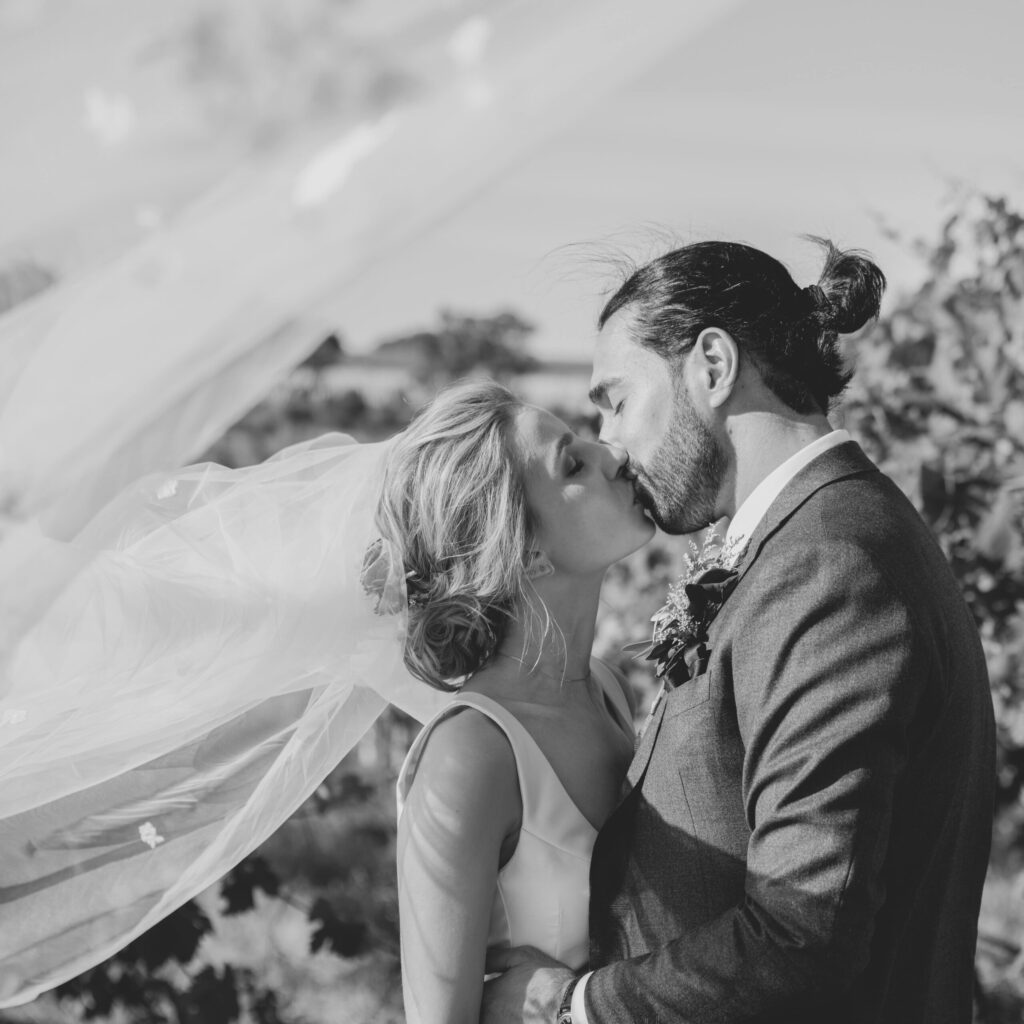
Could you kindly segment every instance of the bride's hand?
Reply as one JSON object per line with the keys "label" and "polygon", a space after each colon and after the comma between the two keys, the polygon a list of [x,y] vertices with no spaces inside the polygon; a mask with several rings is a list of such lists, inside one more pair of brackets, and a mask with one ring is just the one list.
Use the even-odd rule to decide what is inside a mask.
{"label": "bride's hand", "polygon": [[533,947],[523,946],[507,948],[494,948],[487,951],[486,969],[488,973],[503,972],[485,983],[481,1011],[481,1024],[548,1024],[555,1019],[563,991],[576,974],[570,968]]}

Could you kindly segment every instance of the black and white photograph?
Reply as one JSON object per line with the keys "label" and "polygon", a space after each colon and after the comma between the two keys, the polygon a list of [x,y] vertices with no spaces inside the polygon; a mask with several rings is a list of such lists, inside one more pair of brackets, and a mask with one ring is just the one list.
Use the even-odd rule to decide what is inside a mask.
{"label": "black and white photograph", "polygon": [[1024,4],[1011,0],[329,0],[0,0],[0,1024],[1023,1024],[1024,1003]]}

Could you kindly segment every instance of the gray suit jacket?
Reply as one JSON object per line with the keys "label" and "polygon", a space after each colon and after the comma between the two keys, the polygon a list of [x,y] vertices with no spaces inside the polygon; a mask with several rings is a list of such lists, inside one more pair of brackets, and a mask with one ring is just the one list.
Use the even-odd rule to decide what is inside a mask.
{"label": "gray suit jacket", "polygon": [[711,627],[708,669],[661,700],[629,771],[632,790],[605,826],[595,847],[591,878],[592,975],[585,994],[590,1024],[634,1021],[937,1024],[970,1022],[977,915],[989,849],[994,789],[994,723],[985,663],[974,623],[940,549],[910,503],[852,442],[827,451],[798,474],[772,505],[741,561],[739,582]]}

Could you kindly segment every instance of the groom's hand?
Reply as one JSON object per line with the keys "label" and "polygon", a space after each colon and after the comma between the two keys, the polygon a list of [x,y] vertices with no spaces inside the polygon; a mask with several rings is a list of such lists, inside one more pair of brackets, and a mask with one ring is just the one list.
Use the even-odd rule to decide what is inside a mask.
{"label": "groom's hand", "polygon": [[576,974],[568,967],[532,947],[523,946],[504,949],[493,949],[488,952],[486,967],[488,973],[502,972],[500,976],[485,983],[481,1011],[481,1024],[554,1024],[562,994]]}

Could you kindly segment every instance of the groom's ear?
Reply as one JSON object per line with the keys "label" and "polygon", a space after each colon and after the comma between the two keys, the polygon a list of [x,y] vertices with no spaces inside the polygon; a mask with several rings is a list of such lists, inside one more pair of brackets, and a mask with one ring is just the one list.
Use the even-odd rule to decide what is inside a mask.
{"label": "groom's ear", "polygon": [[547,555],[543,552],[538,550],[532,550],[528,552],[527,561],[527,578],[532,580],[544,577],[554,573],[554,567]]}
{"label": "groom's ear", "polygon": [[740,367],[739,349],[730,333],[720,328],[710,327],[701,331],[696,340],[693,351],[696,358],[699,378],[706,393],[706,399],[710,407],[717,408],[724,404],[732,394],[738,380]]}

